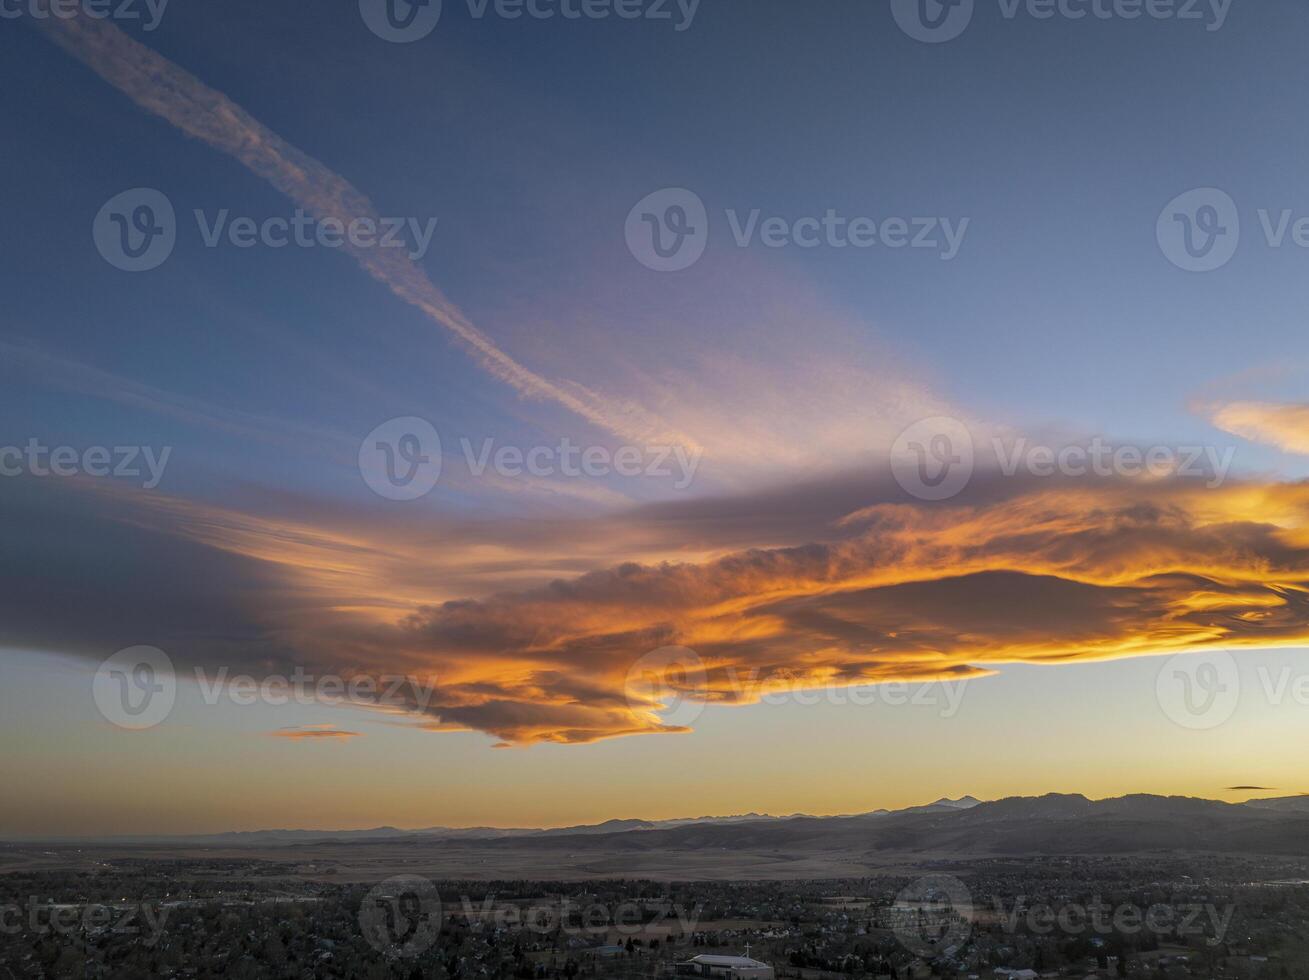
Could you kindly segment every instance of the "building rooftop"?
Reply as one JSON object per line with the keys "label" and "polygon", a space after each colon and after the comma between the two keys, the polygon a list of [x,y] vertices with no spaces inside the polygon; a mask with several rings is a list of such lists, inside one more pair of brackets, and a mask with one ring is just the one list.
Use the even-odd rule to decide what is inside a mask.
{"label": "building rooftop", "polygon": [[699,954],[687,962],[703,964],[709,966],[741,968],[765,968],[769,965],[752,958],[743,956],[718,955],[710,954]]}

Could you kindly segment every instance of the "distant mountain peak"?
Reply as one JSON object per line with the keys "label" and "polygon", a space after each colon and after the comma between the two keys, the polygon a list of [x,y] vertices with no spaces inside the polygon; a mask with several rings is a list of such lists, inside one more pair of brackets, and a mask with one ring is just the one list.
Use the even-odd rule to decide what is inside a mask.
{"label": "distant mountain peak", "polygon": [[957,799],[952,799],[944,797],[929,805],[936,807],[949,807],[957,809],[967,809],[981,804],[982,801],[970,795],[966,795]]}

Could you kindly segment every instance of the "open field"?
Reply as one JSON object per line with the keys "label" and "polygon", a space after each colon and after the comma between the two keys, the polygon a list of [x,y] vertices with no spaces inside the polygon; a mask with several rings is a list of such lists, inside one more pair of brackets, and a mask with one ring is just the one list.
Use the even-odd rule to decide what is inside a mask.
{"label": "open field", "polygon": [[198,861],[265,862],[294,865],[297,878],[343,882],[379,880],[396,874],[418,874],[429,878],[579,880],[633,877],[670,881],[840,878],[913,867],[917,860],[889,857],[858,861],[824,853],[703,850],[648,852],[598,849],[570,852],[552,848],[540,850],[441,841],[437,842],[320,843],[274,847],[215,847],[139,845],[0,846],[0,874],[16,871],[91,871],[119,861]]}

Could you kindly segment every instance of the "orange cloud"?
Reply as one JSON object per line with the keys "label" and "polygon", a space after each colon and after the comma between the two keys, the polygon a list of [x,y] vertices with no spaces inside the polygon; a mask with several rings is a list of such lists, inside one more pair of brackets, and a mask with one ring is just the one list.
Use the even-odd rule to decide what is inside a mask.
{"label": "orange cloud", "polygon": [[[130,521],[137,538],[153,532],[187,544],[190,580],[241,596],[235,611],[178,626],[175,646],[213,663],[301,664],[320,673],[413,676],[431,687],[405,703],[432,730],[478,730],[509,744],[575,743],[631,734],[685,732],[689,726],[664,709],[667,696],[716,704],[748,704],[775,690],[979,677],[1012,662],[1056,664],[1225,647],[1271,647],[1309,644],[1309,484],[1228,484],[1215,490],[1182,481],[1028,481],[982,478],[961,501],[945,505],[880,501],[830,512],[824,521],[800,522],[812,539],[780,547],[745,549],[684,561],[621,560],[621,550],[670,551],[687,527],[704,526],[699,511],[725,502],[686,502],[680,515],[664,509],[668,540],[619,533],[608,567],[527,587],[490,588],[478,598],[445,599],[441,577],[467,560],[464,548],[403,544],[368,527],[266,518],[143,494],[112,501],[115,522]],[[498,537],[502,582],[519,580],[536,552],[551,553],[551,533],[541,529],[520,552]],[[736,510],[753,515],[732,533],[777,538],[776,521],[796,523],[793,505],[772,511],[739,501]],[[649,652],[671,646],[690,648],[695,668],[674,662],[656,684],[639,683]],[[118,625],[142,590],[129,586],[101,599]],[[555,547],[590,535],[584,522],[554,528]],[[648,518],[639,511],[626,520],[645,527]]]}
{"label": "orange cloud", "polygon": [[1270,444],[1286,452],[1309,455],[1309,404],[1254,402],[1232,402],[1210,407],[1211,422],[1219,429],[1252,441]]}

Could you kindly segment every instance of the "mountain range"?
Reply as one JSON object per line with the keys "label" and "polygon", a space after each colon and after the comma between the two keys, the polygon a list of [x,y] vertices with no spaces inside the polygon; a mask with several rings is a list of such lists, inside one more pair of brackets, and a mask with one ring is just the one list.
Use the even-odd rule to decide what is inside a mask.
{"label": "mountain range", "polygon": [[1309,796],[1254,800],[1237,804],[1197,798],[1138,794],[1096,801],[1077,794],[1050,794],[1038,797],[1015,797],[985,802],[970,796],[906,808],[837,816],[744,814],[663,820],[623,819],[559,828],[378,828],[348,831],[268,830],[150,840],[159,843],[213,847],[265,847],[330,843],[402,843],[439,848],[457,846],[500,851],[580,854],[694,851],[863,855],[867,857],[896,853],[951,855],[1100,854],[1175,851],[1309,855]]}

